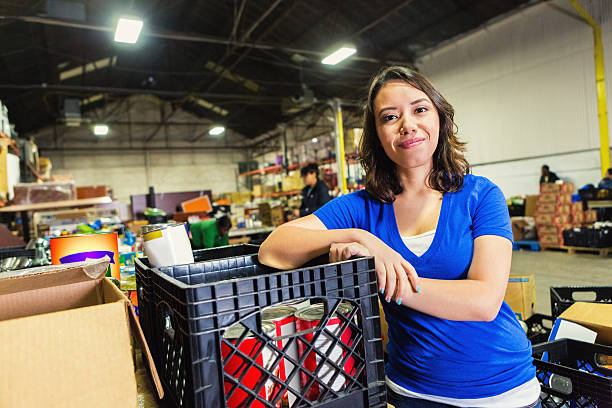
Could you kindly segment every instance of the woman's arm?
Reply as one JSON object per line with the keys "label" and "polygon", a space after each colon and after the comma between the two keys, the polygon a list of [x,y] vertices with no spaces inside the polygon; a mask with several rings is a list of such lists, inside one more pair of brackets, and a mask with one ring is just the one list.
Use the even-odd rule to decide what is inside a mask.
{"label": "woman's arm", "polygon": [[512,246],[509,240],[499,236],[486,235],[477,237],[474,241],[474,255],[466,280],[441,280],[420,278],[421,286],[421,291],[418,295],[406,290],[401,293],[397,292],[393,298],[396,302],[401,298],[401,304],[427,314],[449,320],[474,321],[492,321],[497,315],[504,297],[511,266]]}
{"label": "woman's arm", "polygon": [[[388,295],[389,301],[396,290],[401,291],[419,290],[418,277],[413,267],[395,251],[370,232],[360,229],[327,229],[317,216],[311,215],[292,221],[277,227],[261,245],[258,256],[260,262],[266,265],[281,269],[291,269],[296,268],[316,257],[329,252],[331,262],[344,260],[356,255],[363,256],[374,256],[379,288],[380,292]],[[403,277],[402,282],[398,281],[398,276]]]}

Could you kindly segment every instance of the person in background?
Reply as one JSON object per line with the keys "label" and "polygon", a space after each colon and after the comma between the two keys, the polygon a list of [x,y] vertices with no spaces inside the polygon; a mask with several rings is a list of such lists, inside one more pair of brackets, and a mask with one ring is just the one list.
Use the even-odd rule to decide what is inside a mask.
{"label": "person in background", "polygon": [[560,179],[559,178],[554,172],[551,172],[548,165],[543,165],[541,169],[541,170],[540,184],[549,183],[553,183]]}
{"label": "person in background", "polygon": [[609,168],[606,173],[606,174],[603,179],[599,182],[598,187],[599,188],[603,188],[612,189],[612,168]]}
{"label": "person in background", "polygon": [[301,169],[301,176],[305,186],[302,190],[302,202],[299,211],[299,216],[302,217],[311,214],[329,201],[330,197],[328,188],[324,181],[319,179],[319,171],[317,163],[310,163]]}
{"label": "person in background", "polygon": [[229,244],[229,237],[228,233],[232,225],[228,216],[223,216],[219,218],[207,220],[191,224],[190,227],[192,238],[192,243],[193,249],[201,249],[225,246]]}
{"label": "person in background", "polygon": [[389,402],[397,408],[432,407],[539,407],[540,388],[531,354],[531,345],[513,312],[504,299],[512,259],[512,230],[505,198],[500,188],[486,178],[469,174],[469,164],[464,157],[464,145],[455,134],[454,109],[423,75],[408,68],[397,66],[383,69],[372,81],[365,107],[359,157],[366,174],[366,189],[338,197],[310,215],[280,225],[259,248],[259,262],[281,269],[293,269],[318,256],[329,252],[330,262],[346,260],[354,256],[373,256],[381,300],[388,325],[386,378]]}

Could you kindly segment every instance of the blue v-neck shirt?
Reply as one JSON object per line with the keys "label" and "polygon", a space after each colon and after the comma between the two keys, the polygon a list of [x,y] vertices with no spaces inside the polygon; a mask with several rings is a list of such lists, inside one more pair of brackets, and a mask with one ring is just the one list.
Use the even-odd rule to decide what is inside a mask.
{"label": "blue v-neck shirt", "polygon": [[[496,318],[492,322],[454,321],[437,318],[406,307],[382,301],[389,329],[387,376],[396,384],[417,393],[454,398],[483,398],[501,394],[534,378],[536,369],[532,364],[531,345],[509,306],[504,301]],[[439,219],[432,244],[422,256],[418,257],[404,245],[397,227],[393,205],[380,202],[363,190],[334,199],[314,213],[328,229],[358,228],[366,230],[378,237],[412,264],[420,277],[449,280],[466,279],[473,255],[473,242],[476,237],[484,235],[498,235],[512,241],[512,231],[505,199],[500,189],[486,178],[466,174],[461,191],[444,194]]]}

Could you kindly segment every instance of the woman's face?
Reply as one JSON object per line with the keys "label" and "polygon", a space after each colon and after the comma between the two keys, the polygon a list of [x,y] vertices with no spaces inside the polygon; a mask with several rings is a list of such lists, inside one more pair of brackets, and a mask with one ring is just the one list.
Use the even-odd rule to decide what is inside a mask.
{"label": "woman's face", "polygon": [[387,82],[379,91],[374,100],[374,115],[378,137],[387,156],[401,169],[406,169],[424,166],[433,167],[433,154],[438,144],[440,123],[437,111],[427,94],[405,82],[399,80]]}

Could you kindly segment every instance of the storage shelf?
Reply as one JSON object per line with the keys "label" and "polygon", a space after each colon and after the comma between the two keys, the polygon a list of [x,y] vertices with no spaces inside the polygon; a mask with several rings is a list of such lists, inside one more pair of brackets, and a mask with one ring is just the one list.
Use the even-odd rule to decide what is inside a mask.
{"label": "storage shelf", "polygon": [[19,148],[14,140],[10,138],[2,132],[0,130],[0,140],[5,140],[8,142],[8,146],[14,151],[17,156],[20,156],[20,153]]}
{"label": "storage shelf", "polygon": [[[263,174],[278,174],[283,171],[292,171],[304,167],[311,162],[305,162],[298,164],[293,164],[286,167],[282,165],[277,165],[271,166],[261,169],[254,170],[243,173],[238,174],[238,177],[242,177]],[[357,162],[357,154],[352,153],[350,154],[346,154],[345,157],[349,164],[353,164]],[[319,164],[324,165],[328,164],[332,164],[336,162],[336,158],[330,158],[326,159],[320,160]]]}

